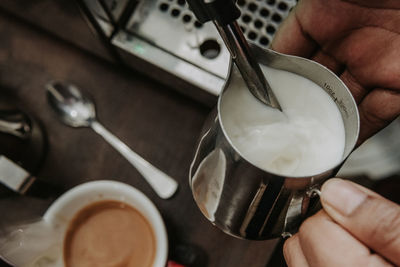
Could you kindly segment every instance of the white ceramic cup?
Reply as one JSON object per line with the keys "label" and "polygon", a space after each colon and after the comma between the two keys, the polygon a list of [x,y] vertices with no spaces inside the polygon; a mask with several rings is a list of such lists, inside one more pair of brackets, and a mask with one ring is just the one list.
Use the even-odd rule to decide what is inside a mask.
{"label": "white ceramic cup", "polygon": [[77,186],[66,192],[53,203],[48,209],[44,215],[42,220],[37,223],[26,226],[14,231],[18,235],[12,241],[19,245],[14,247],[12,253],[4,259],[17,266],[55,266],[60,267],[64,266],[63,255],[63,245],[66,231],[70,222],[81,209],[95,202],[106,200],[116,200],[127,204],[138,210],[149,222],[156,238],[156,246],[155,257],[153,263],[153,267],[165,267],[167,261],[168,245],[166,230],[161,216],[154,204],[142,193],[136,189],[126,184],[119,182],[107,180],[103,180],[85,183]]}

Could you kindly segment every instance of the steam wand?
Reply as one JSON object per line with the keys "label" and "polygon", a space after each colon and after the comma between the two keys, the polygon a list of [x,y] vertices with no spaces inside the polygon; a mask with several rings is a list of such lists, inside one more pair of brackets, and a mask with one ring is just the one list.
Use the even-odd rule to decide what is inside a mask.
{"label": "steam wand", "polygon": [[212,20],[221,36],[251,93],[262,102],[269,106],[282,110],[271,88],[264,76],[258,63],[255,59],[245,38],[239,26],[235,20],[240,17],[240,11],[236,5],[235,0],[186,0],[199,22],[203,23]]}

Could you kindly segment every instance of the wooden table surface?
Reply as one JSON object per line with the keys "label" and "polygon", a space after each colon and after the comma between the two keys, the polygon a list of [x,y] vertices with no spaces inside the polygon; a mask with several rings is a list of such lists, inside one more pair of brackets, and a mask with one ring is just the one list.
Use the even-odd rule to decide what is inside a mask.
{"label": "wooden table surface", "polygon": [[[196,266],[220,267],[225,266],[266,266],[276,241],[249,241],[236,239],[223,233],[208,222],[202,215],[193,200],[188,181],[188,173],[191,160],[202,125],[210,109],[175,92],[172,88],[168,88],[132,71],[128,71],[99,59],[44,33],[8,15],[0,13],[0,97],[5,94],[11,95],[19,106],[42,122],[47,133],[49,146],[44,163],[37,175],[43,181],[61,187],[64,191],[84,182],[103,179],[112,179],[132,185],[148,196],[155,204],[161,213],[166,225],[169,237],[170,253],[173,258],[176,251],[185,251],[188,247],[193,248],[198,258]],[[44,86],[48,81],[53,79],[71,81],[91,94],[97,105],[98,117],[102,123],[136,152],[178,181],[180,189],[172,199],[165,200],[159,199],[141,176],[122,156],[90,129],[75,129],[67,127],[60,123],[50,109],[46,102]],[[0,212],[2,225],[13,225],[41,216],[55,198],[38,198],[27,196],[20,196],[0,190]]]}

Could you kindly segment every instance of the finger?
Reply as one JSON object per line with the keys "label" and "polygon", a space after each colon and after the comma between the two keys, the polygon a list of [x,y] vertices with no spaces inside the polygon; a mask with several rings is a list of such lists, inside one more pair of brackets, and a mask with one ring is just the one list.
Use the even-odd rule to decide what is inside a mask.
{"label": "finger", "polygon": [[366,89],[362,86],[350,72],[350,71],[346,69],[340,76],[340,78],[349,89],[353,96],[357,104],[361,103],[362,100],[366,95],[368,93]]}
{"label": "finger", "polygon": [[309,266],[304,255],[301,247],[300,244],[298,235],[297,234],[285,241],[283,249],[284,253],[285,260],[288,266],[289,267],[307,267]]}
{"label": "finger", "polygon": [[345,65],[341,63],[331,56],[327,54],[323,51],[322,50],[318,50],[311,58],[313,60],[325,66],[333,72],[338,75],[340,75],[343,73]]}
{"label": "finger", "polygon": [[334,267],[339,266],[343,267],[364,266],[392,266],[378,255],[369,253],[371,252],[366,246],[356,239],[348,232],[330,218],[324,211],[320,211],[315,215],[306,220],[301,226],[298,234],[301,247],[308,263],[311,267],[315,266]]}
{"label": "finger", "polygon": [[296,16],[296,7],[289,15],[281,25],[274,38],[272,42],[271,47],[275,51],[287,54],[299,56],[309,58],[313,54],[317,47],[317,44],[304,32],[300,23]]}
{"label": "finger", "polygon": [[395,90],[377,88],[373,90],[365,96],[361,102],[358,107],[360,115],[360,128],[359,143],[362,142],[374,134],[387,125],[396,118],[400,115],[400,90],[395,91]]}
{"label": "finger", "polygon": [[349,231],[354,236],[369,247],[395,264],[400,266],[400,206],[373,193],[366,189],[362,189],[354,183],[338,179],[329,179],[323,186],[321,192],[321,201],[325,211],[339,224]]}
{"label": "finger", "polygon": [[351,92],[357,104],[360,115],[360,133],[358,143],[359,145],[364,141],[383,128],[400,115],[400,90],[383,89],[377,88],[369,91],[360,84],[347,68],[339,78],[344,82]]}
{"label": "finger", "polygon": [[361,85],[367,88],[383,87],[388,88],[400,88],[400,81],[399,77],[400,69],[400,51],[398,48],[400,45],[400,35],[378,27],[362,27],[353,31],[347,36],[339,39],[335,42],[329,43],[325,49],[340,62],[344,63]]}
{"label": "finger", "polygon": [[387,0],[383,1],[369,0],[347,0],[348,2],[352,2],[362,6],[373,8],[375,8],[390,9],[388,8],[398,9],[400,8],[400,4],[398,0]]}

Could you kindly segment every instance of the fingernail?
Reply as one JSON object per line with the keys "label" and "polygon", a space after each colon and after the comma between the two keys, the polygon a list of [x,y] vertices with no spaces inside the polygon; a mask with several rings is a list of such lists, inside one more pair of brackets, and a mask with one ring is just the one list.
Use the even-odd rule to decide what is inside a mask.
{"label": "fingernail", "polygon": [[323,203],[329,205],[344,216],[348,216],[352,214],[362,203],[367,197],[367,194],[362,191],[358,188],[352,183],[341,179],[333,178],[335,179],[328,180],[323,186],[321,192],[321,199]]}

